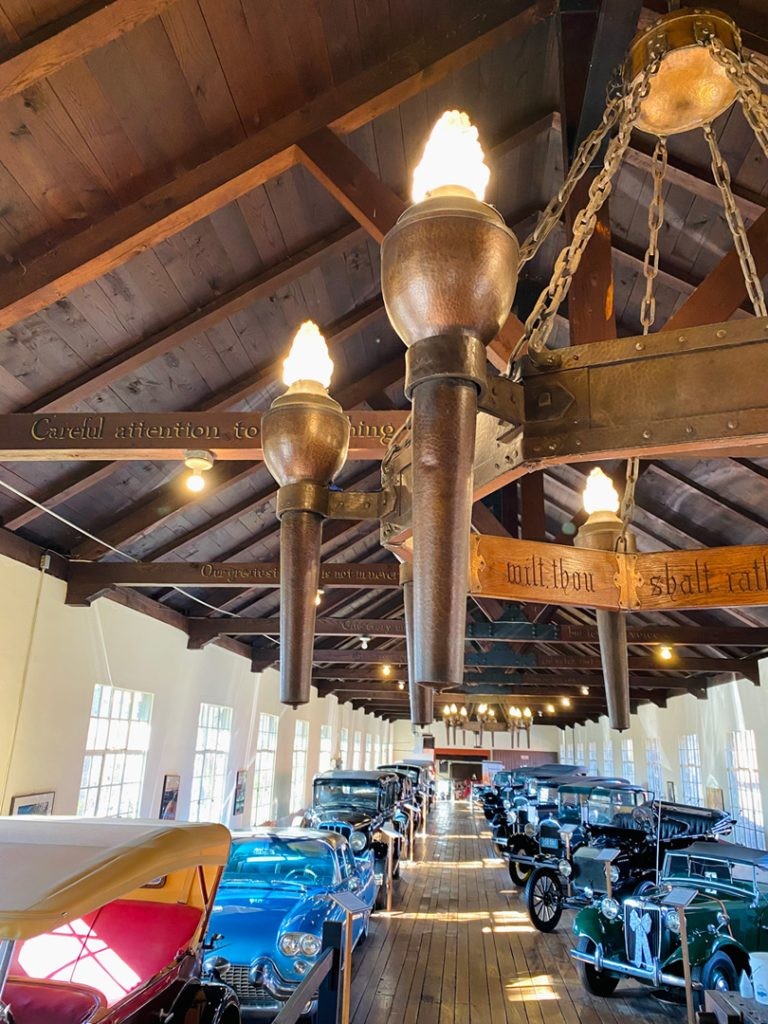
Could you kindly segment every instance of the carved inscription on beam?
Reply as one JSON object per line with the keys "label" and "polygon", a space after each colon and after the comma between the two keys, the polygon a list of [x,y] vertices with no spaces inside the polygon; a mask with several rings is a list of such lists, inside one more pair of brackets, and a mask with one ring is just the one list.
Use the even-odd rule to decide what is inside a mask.
{"label": "carved inscription on beam", "polygon": [[768,547],[761,546],[733,547],[652,553],[628,557],[632,563],[636,598],[630,607],[646,609],[676,609],[760,605],[768,604]]}
{"label": "carved inscription on beam", "polygon": [[[63,460],[181,460],[188,448],[208,449],[220,460],[261,460],[261,413],[197,412],[155,413],[78,414],[72,413],[14,414],[0,416],[0,459],[7,461]],[[384,412],[358,410],[349,414],[351,425],[350,459],[377,460],[383,458],[392,437],[406,419],[407,413],[395,410]]]}

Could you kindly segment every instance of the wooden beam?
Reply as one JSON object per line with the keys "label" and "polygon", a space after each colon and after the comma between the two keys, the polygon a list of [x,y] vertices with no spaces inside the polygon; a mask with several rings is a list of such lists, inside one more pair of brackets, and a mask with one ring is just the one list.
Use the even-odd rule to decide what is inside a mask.
{"label": "wooden beam", "polygon": [[50,23],[5,48],[6,55],[0,64],[0,102],[19,93],[77,60],[106,45],[148,20],[161,14],[177,0],[96,0],[84,4],[65,16]]}
{"label": "wooden beam", "polygon": [[[601,692],[604,684],[602,674],[591,673],[575,676],[548,674],[532,671],[515,672],[508,675],[501,670],[466,675],[460,692],[471,699],[496,696],[501,696],[506,692],[513,694],[516,690],[525,691],[541,688],[548,692],[556,690],[572,695],[585,685],[591,691],[595,688]],[[333,683],[339,690],[360,688],[362,684],[395,685],[398,676],[392,676],[392,684],[383,680],[380,672],[370,667],[362,666],[355,669],[314,670],[313,681],[318,684]],[[689,679],[674,679],[633,674],[630,678],[630,685],[637,690],[651,690],[688,689],[693,681]],[[695,686],[706,685],[707,679],[695,679]]]}
{"label": "wooden beam", "polygon": [[480,9],[474,4],[470,15],[451,34],[434,33],[384,62],[366,69],[340,86],[334,87],[251,137],[212,158],[26,264],[19,264],[0,275],[0,329],[6,328],[125,263],[129,259],[210,214],[293,166],[296,158],[296,144],[311,133],[327,126],[344,133],[354,130],[526,31],[551,15],[556,7],[555,0],[487,0]]}
{"label": "wooden beam", "polygon": [[[737,252],[732,248],[664,325],[664,330],[676,330],[726,320],[736,312],[747,297],[746,288]],[[759,276],[763,278],[768,272],[768,209],[749,228],[747,235]]]}
{"label": "wooden beam", "polygon": [[[116,586],[143,587],[182,586],[242,588],[259,587],[273,588],[279,586],[280,574],[279,565],[270,563],[228,563],[208,562],[148,563],[144,562],[112,563],[73,562],[69,566],[67,604],[87,604],[106,589]],[[325,586],[351,588],[399,587],[399,570],[396,563],[378,564],[327,563],[321,566],[320,583]]]}

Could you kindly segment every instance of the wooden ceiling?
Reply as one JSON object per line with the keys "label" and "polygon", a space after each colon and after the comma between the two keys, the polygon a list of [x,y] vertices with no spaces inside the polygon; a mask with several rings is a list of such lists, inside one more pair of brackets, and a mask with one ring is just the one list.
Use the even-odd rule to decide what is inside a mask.
{"label": "wooden ceiling", "polygon": [[[332,392],[346,408],[403,409],[403,348],[386,321],[380,295],[378,242],[403,207],[411,168],[437,115],[454,105],[469,111],[485,142],[493,172],[490,199],[522,234],[561,183],[567,145],[604,91],[594,85],[618,26],[627,37],[667,6],[603,0],[604,26],[595,3],[548,0],[152,0],[0,0],[0,189],[0,411],[263,410],[280,391],[280,363],[296,324],[310,316],[326,329],[336,366]],[[275,486],[262,464],[217,464],[201,497],[185,491],[179,464],[18,462],[0,466],[1,481],[109,544],[142,561],[278,561],[279,528],[274,513]],[[767,460],[644,462],[633,523],[641,550],[764,542]],[[663,325],[731,248],[702,136],[670,138],[656,321]],[[548,720],[561,724],[600,713],[600,685],[588,663],[598,649],[589,629],[582,641],[562,639],[574,625],[589,625],[589,615],[557,607],[514,609],[487,600],[470,606],[474,623],[521,618],[553,626],[545,640],[495,644],[493,636],[468,641],[468,651],[536,655],[521,692],[543,701],[556,681],[574,701]],[[630,626],[655,626],[681,637],[681,663],[661,674],[652,664],[633,679],[633,701],[654,700],[733,677],[735,659],[752,658],[765,643],[766,611],[742,610],[631,617]],[[637,134],[610,198],[610,260],[618,333],[638,333],[650,179],[649,139]],[[574,465],[531,477],[475,506],[477,529],[568,542],[570,523],[578,523],[584,468]],[[117,554],[0,486],[1,550],[34,562],[38,546],[56,553],[56,572],[67,574],[66,558],[115,561]],[[214,612],[188,595],[236,616],[273,621],[280,602],[276,589],[161,589],[155,586],[112,595],[183,627]],[[317,684],[394,717],[406,716],[405,696],[372,672],[350,627],[346,634],[318,636],[316,647],[351,651],[317,663]],[[716,125],[743,216],[751,224],[768,205],[768,164],[737,108]],[[399,620],[403,607],[398,589],[326,589],[321,610],[324,619]],[[372,523],[332,522],[325,529],[323,559],[335,562],[391,562]],[[524,320],[565,236],[563,228],[527,267],[514,312]],[[768,54],[764,0],[718,3],[741,22],[749,46]],[[583,341],[589,282],[558,321],[557,344]],[[255,667],[274,659],[275,641],[250,632],[239,641],[216,640],[253,657]],[[351,463],[340,484],[376,490],[379,464]],[[367,652],[404,647],[381,625]],[[488,353],[497,368],[504,364],[504,338]],[[756,256],[763,272],[768,268],[768,239]],[[554,653],[568,655],[568,666],[545,665]]]}

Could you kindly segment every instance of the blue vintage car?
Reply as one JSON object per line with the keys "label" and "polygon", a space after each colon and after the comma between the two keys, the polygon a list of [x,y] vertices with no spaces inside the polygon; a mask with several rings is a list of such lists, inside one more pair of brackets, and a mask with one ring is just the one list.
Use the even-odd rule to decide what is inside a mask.
{"label": "blue vintage car", "polygon": [[213,947],[206,960],[207,969],[236,990],[241,1003],[243,1019],[273,1019],[311,968],[320,951],[323,922],[344,920],[345,915],[333,895],[353,892],[370,910],[354,921],[354,944],[366,936],[376,891],[371,853],[355,857],[347,840],[338,833],[295,828],[258,828],[246,835],[236,834],[220,884],[209,925],[209,939]]}

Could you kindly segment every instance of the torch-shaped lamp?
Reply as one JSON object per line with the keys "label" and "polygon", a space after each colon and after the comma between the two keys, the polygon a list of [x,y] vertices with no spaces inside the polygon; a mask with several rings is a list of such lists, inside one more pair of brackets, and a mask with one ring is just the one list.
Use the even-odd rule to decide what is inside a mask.
{"label": "torch-shaped lamp", "polygon": [[519,253],[517,241],[497,211],[482,201],[489,175],[476,132],[465,114],[450,110],[437,122],[414,176],[414,203],[385,237],[382,247],[382,292],[389,319],[406,346],[406,393],[413,403],[412,440],[413,605],[414,644],[411,686],[459,685],[463,677],[473,460],[478,397],[487,386],[485,345],[496,336],[508,316],[516,286]]}
{"label": "torch-shaped lamp", "polygon": [[319,586],[321,533],[328,505],[328,486],[346,462],[350,433],[349,419],[328,392],[333,366],[323,337],[315,324],[308,321],[299,328],[284,367],[284,380],[289,389],[274,401],[262,421],[264,459],[270,472],[278,484],[277,514],[281,521],[280,544],[281,599],[280,608],[280,701],[295,706],[309,702],[310,694],[317,593]]}
{"label": "torch-shaped lamp", "polygon": [[[596,616],[610,728],[622,730],[630,727],[630,703],[626,621],[624,613],[597,609]],[[618,514],[619,498],[612,482],[599,467],[592,470],[585,488],[583,499],[588,518],[574,537],[574,546],[596,550],[614,551],[625,528]],[[632,544],[632,536],[627,534],[628,544]]]}

